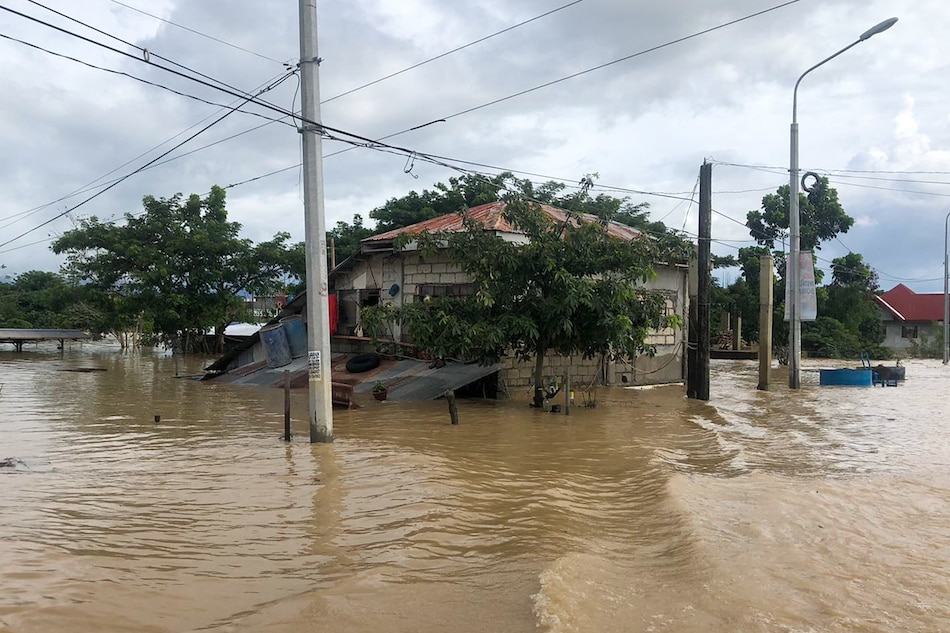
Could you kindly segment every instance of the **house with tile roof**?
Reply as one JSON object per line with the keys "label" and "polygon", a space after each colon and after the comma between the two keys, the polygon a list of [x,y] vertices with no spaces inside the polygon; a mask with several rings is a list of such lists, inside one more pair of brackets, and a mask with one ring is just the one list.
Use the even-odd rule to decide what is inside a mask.
{"label": "house with tile roof", "polygon": [[944,293],[934,293],[918,294],[903,284],[899,284],[890,290],[874,297],[881,311],[886,330],[886,335],[883,345],[894,350],[908,349],[927,340],[934,340],[941,329],[944,316]]}
{"label": "house with tile roof", "polygon": [[[475,291],[467,274],[444,253],[424,254],[411,243],[400,249],[395,248],[395,241],[404,235],[466,230],[460,215],[453,213],[362,239],[359,252],[336,267],[330,274],[331,291],[336,293],[339,310],[339,335],[361,336],[359,314],[362,307],[390,303],[398,307],[428,297],[465,296]],[[663,384],[683,381],[685,376],[685,330],[666,329],[652,333],[645,342],[656,347],[656,355],[618,361],[603,359],[561,358],[550,355],[545,371],[554,376],[562,375],[569,364],[575,384]],[[656,278],[644,285],[646,289],[657,291],[665,296],[667,313],[679,315],[686,324],[688,311],[688,273],[686,265],[659,264],[655,268]],[[504,218],[505,202],[497,201],[468,209],[465,215],[475,220],[486,230],[512,242],[526,241],[528,237]],[[513,358],[502,364],[499,382],[509,389],[528,387],[533,373],[533,364],[516,362]],[[606,228],[610,235],[625,240],[648,239],[635,228],[611,221]],[[565,210],[546,205],[538,205],[554,222],[601,221],[594,216],[581,215],[579,219],[570,218]],[[403,340],[403,333],[396,326],[391,335],[397,343]]]}

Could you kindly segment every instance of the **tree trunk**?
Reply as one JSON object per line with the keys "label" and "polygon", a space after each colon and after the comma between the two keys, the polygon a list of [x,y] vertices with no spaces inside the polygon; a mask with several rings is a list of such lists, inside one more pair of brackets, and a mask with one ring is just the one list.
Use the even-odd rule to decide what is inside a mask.
{"label": "tree trunk", "polygon": [[225,330],[228,324],[224,324],[226,325],[215,326],[215,332],[216,336],[215,343],[215,353],[220,354],[224,354],[225,342]]}
{"label": "tree trunk", "polygon": [[545,396],[543,380],[543,362],[546,349],[539,347],[536,353],[535,359],[534,382],[534,393],[533,406],[539,408],[544,407],[544,400]]}

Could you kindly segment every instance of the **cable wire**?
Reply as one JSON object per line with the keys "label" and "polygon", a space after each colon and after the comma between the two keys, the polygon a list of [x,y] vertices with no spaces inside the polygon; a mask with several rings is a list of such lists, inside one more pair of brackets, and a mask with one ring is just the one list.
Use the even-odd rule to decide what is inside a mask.
{"label": "cable wire", "polygon": [[250,54],[269,61],[279,64],[284,64],[284,62],[254,51],[234,44],[183,25],[179,24],[117,0],[109,0],[113,3],[160,21],[170,25],[224,45]]}
{"label": "cable wire", "polygon": [[[165,152],[121,178],[75,205],[58,214],[38,225],[0,244],[1,248],[45,226],[79,208],[151,165],[219,123],[238,110],[240,106],[236,106]],[[272,89],[291,76],[293,72],[288,72],[282,79],[261,91],[265,92]]]}

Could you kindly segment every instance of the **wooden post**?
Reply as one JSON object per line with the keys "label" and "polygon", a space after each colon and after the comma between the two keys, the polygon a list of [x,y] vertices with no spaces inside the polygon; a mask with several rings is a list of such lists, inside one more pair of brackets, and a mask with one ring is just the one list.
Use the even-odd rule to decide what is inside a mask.
{"label": "wooden post", "polygon": [[741,335],[742,319],[740,314],[736,318],[733,335],[732,350],[741,350]]}
{"label": "wooden post", "polygon": [[175,369],[175,374],[176,378],[179,377],[179,357],[176,351],[173,346],[173,353]]}
{"label": "wooden post", "polygon": [[698,263],[695,257],[689,261],[688,278],[688,291],[689,301],[688,328],[687,332],[688,340],[686,355],[687,368],[686,373],[686,384],[687,398],[696,399],[696,388],[698,372],[698,357],[697,353],[698,345],[698,298],[697,294],[698,280]]}
{"label": "wooden post", "polygon": [[711,240],[712,190],[712,164],[704,162],[700,172],[699,231],[697,254],[698,264],[697,295],[698,304],[697,317],[698,336],[697,341],[697,364],[696,399],[709,401],[710,334]]}
{"label": "wooden post", "polygon": [[448,403],[449,411],[452,425],[459,425],[457,405],[454,390],[445,390],[444,395]]}
{"label": "wooden post", "polygon": [[290,388],[290,374],[289,370],[284,370],[284,441],[289,442],[291,441],[291,411]]}
{"label": "wooden post", "polygon": [[564,412],[566,416],[570,416],[570,401],[571,379],[570,366],[568,365],[566,372],[564,388],[565,392],[564,399]]}
{"label": "wooden post", "polygon": [[757,388],[761,390],[768,390],[772,355],[772,326],[773,294],[773,259],[771,255],[762,255],[760,259],[760,280],[759,297],[760,301],[759,330],[759,347],[758,351],[759,365],[759,382]]}

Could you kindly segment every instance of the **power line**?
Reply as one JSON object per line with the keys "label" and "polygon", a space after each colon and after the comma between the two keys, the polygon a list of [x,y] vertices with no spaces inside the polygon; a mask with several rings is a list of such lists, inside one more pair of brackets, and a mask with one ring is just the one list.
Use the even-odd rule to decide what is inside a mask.
{"label": "power line", "polygon": [[[142,78],[123,71],[107,68],[65,54],[59,53],[35,44],[1,33],[0,37],[35,49],[54,56],[78,63],[87,67],[112,74],[128,77],[141,83],[162,89],[174,94],[194,100],[202,103],[220,108],[229,108],[227,105],[210,101],[200,97],[177,90],[165,85]],[[272,123],[277,122],[283,123],[282,119],[277,119],[256,112],[243,111],[243,113],[265,119]],[[285,124],[296,127],[289,123]]]}
{"label": "power line", "polygon": [[[839,179],[851,179],[890,182],[918,184],[950,185],[950,181],[942,181],[899,178],[888,178],[867,175],[863,176],[857,174],[869,174],[912,175],[916,174],[925,175],[950,175],[949,171],[896,171],[874,170],[854,170],[811,167],[813,168],[803,168],[802,171],[812,171]],[[778,174],[789,172],[787,167],[733,163],[720,161],[712,161],[715,165],[743,168]]]}
{"label": "power line", "polygon": [[669,41],[605,63],[550,81],[538,85],[491,101],[475,107],[469,108],[441,118],[447,120],[461,116],[489,106],[497,104],[584,75],[678,44],[739,23],[746,21],[799,2],[801,0],[788,0],[788,1],[760,11]]}
{"label": "power line", "polygon": [[[240,105],[233,108],[165,152],[121,178],[75,205],[32,228],[0,244],[1,248],[45,226],[77,209],[136,174],[140,172],[220,122],[238,110]],[[284,77],[261,91],[262,93],[274,88],[292,75],[289,71]]]}
{"label": "power line", "polygon": [[[328,102],[399,75],[421,66],[535,21],[581,2],[581,0],[574,1],[476,40],[383,77],[325,100],[321,103]],[[205,118],[160,144],[114,169],[81,188],[48,204],[4,218],[8,220],[21,216],[25,216],[64,200],[92,189],[91,185],[104,178],[132,162],[167,143],[214,115]],[[63,57],[98,69],[117,74],[123,74],[132,78],[211,105],[218,105],[191,95],[179,92],[162,85],[153,83],[131,75],[93,65],[74,58],[56,53],[22,40],[7,38],[54,55]],[[268,123],[260,125],[245,131],[155,164],[148,168],[156,167],[178,159],[258,129],[275,122],[283,122],[286,116],[279,119],[268,119]],[[34,4],[93,30],[130,46],[134,46],[124,40],[102,30],[45,6],[33,0],[29,0]],[[264,86],[266,82],[254,90]]]}
{"label": "power line", "polygon": [[226,41],[186,26],[182,25],[135,7],[116,0],[109,0],[113,3],[160,21],[170,25],[224,45],[250,54],[269,61],[279,64],[284,64],[284,62],[254,51]]}
{"label": "power line", "polygon": [[447,56],[488,40],[538,20],[580,3],[584,0],[573,0],[573,1],[546,12],[465,44],[400,70],[341,93],[322,101],[322,103],[326,103],[379,83]]}
{"label": "power line", "polygon": [[[78,19],[48,7],[35,0],[26,0],[33,4],[93,31],[106,36],[140,52],[142,56],[141,60],[137,57],[105,45],[100,42],[85,37],[68,30],[51,24],[29,15],[14,11],[6,7],[0,7],[15,14],[64,33],[103,47],[108,50],[129,56],[137,60],[151,63],[151,57],[163,60],[181,69],[193,73],[198,76],[240,93],[232,96],[245,97],[249,95],[229,84],[140,46],[120,37],[88,24]],[[285,69],[290,70],[292,65],[284,62]],[[154,64],[158,68],[170,70]]]}
{"label": "power line", "polygon": [[[546,87],[620,62],[694,38],[699,36],[764,14],[796,3],[801,0],[792,0],[726,23],[650,48],[572,75],[523,91],[487,103],[446,117],[446,119],[455,117]],[[247,102],[252,102],[292,117],[293,113],[250,95],[235,93],[233,88],[217,86],[196,77],[188,75],[167,67],[156,64],[148,59],[147,51],[140,49],[146,54],[142,59],[115,48],[30,16],[0,5],[0,8],[19,16],[44,25],[48,27],[120,54],[154,66],[171,73],[232,95],[245,98]],[[370,147],[374,149],[387,148],[408,154],[420,156],[417,152],[404,148],[382,143],[378,140],[369,139],[365,137],[326,126],[316,122],[301,119],[305,122],[317,126],[326,135],[331,138],[328,132],[332,132],[357,139],[360,143],[344,139],[334,139],[347,142],[354,146],[361,146]],[[676,199],[686,199],[680,197],[629,189],[623,190],[641,195],[659,195]],[[430,161],[438,163],[437,158],[429,158]],[[223,82],[210,78],[214,81],[224,86]],[[94,195],[99,195],[109,189],[107,188]],[[400,132],[389,136],[394,136],[404,132]],[[191,69],[186,69],[192,72],[199,74]],[[70,211],[67,210],[57,218]],[[455,168],[448,165],[443,165],[450,168]],[[79,204],[85,204],[89,199]],[[167,152],[158,158],[167,155]],[[175,64],[183,68],[187,68],[177,64]],[[144,166],[132,174],[144,168]]]}
{"label": "power line", "polygon": [[[776,10],[796,3],[802,0],[790,0],[781,4],[668,42],[568,76],[462,111],[443,118],[446,119],[453,118],[560,82],[676,44]],[[232,95],[244,98],[246,94],[236,93],[233,88],[214,85],[197,77],[191,76],[133,55],[33,17],[1,5],[0,8],[53,29],[73,36],[106,49],[151,65],[171,73]],[[314,125],[323,130],[345,135],[370,144],[382,145],[410,153],[410,150],[380,143],[379,141],[404,133],[409,129],[375,140],[333,128],[317,122],[302,119],[304,123]],[[291,117],[293,113],[268,102],[250,96],[249,101]]]}
{"label": "power line", "polygon": [[[763,10],[669,41],[605,63],[505,96],[440,118],[393,133],[378,138],[376,142],[386,140],[429,125],[433,123],[445,121],[494,105],[601,69],[689,40],[768,13],[796,3],[802,0],[791,0]],[[354,148],[339,151],[341,153],[349,151]]]}

